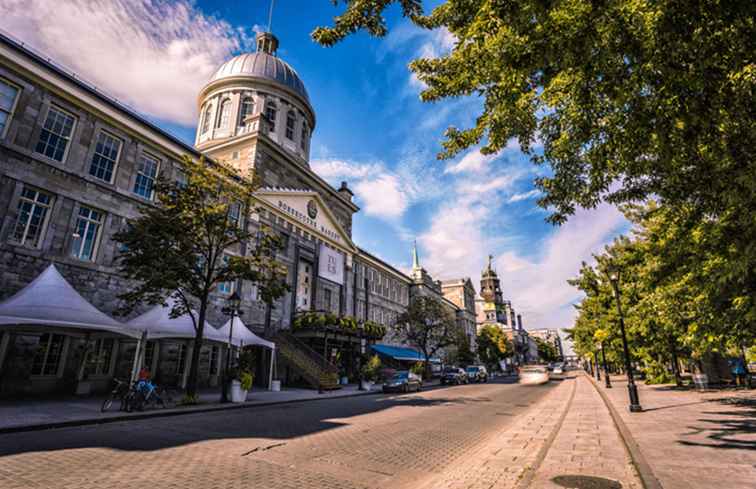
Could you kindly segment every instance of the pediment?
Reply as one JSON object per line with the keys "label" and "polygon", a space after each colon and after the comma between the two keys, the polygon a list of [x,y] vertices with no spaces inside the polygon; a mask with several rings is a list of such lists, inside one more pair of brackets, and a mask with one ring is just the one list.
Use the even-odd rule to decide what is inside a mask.
{"label": "pediment", "polygon": [[355,246],[351,239],[320,195],[316,192],[309,190],[303,190],[280,188],[264,188],[255,193],[256,197],[274,211],[297,226],[327,242],[340,247],[351,253],[355,253]]}

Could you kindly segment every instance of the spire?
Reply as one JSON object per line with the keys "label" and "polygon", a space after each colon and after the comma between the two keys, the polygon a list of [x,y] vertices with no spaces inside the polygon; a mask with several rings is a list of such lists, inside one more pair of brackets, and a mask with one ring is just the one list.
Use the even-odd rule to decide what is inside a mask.
{"label": "spire", "polygon": [[493,255],[489,254],[488,257],[488,269],[489,271],[493,271],[492,269],[492,265]]}
{"label": "spire", "polygon": [[421,269],[420,268],[418,255],[417,248],[417,244],[415,239],[414,241],[412,253],[413,259],[413,270]]}

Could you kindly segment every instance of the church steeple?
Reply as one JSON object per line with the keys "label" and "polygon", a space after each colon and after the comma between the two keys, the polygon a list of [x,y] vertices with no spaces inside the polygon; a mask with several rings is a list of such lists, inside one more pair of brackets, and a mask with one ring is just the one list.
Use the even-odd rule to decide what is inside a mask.
{"label": "church steeple", "polygon": [[413,260],[413,270],[420,269],[418,253],[416,239],[413,244],[412,254]]}

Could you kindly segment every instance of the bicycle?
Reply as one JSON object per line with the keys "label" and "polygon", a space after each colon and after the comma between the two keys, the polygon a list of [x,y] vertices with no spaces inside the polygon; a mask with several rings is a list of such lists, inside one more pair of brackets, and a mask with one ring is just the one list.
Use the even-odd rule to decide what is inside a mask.
{"label": "bicycle", "polygon": [[133,395],[130,401],[126,406],[127,413],[133,410],[141,411],[150,406],[155,407],[159,406],[163,408],[170,408],[176,406],[172,394],[166,389],[162,387],[148,385],[145,381],[137,381],[132,388]]}
{"label": "bicycle", "polygon": [[128,406],[132,393],[132,389],[127,382],[114,378],[113,381],[115,385],[113,389],[103,403],[101,407],[101,412],[106,412],[112,405],[115,400],[119,400],[119,410],[123,411],[128,410]]}

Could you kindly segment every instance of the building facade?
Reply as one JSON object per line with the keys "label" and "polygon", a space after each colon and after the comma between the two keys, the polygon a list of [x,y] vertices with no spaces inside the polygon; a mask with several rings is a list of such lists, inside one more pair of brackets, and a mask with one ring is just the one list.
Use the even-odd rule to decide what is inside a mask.
{"label": "building facade", "polygon": [[[442,286],[421,270],[407,275],[352,243],[352,218],[359,210],[345,181],[335,189],[309,167],[310,142],[317,120],[304,84],[293,69],[276,55],[278,40],[268,32],[258,35],[256,53],[244,53],[224,63],[199,92],[197,104],[199,116],[194,147],[186,144],[16,40],[0,34],[0,240],[0,302],[21,291],[53,263],[64,279],[89,303],[111,317],[120,305],[118,297],[128,286],[117,270],[119,246],[112,236],[127,226],[127,222],[138,217],[143,206],[154,205],[153,185],[158,177],[182,180],[177,162],[185,155],[227,163],[247,175],[255,174],[263,184],[254,202],[259,211],[239,213],[240,223],[253,233],[264,225],[283,238],[284,246],[276,258],[286,265],[290,291],[267,311],[253,283],[225,283],[213,292],[207,321],[218,327],[228,319],[221,311],[234,291],[240,296],[244,322],[252,331],[272,339],[280,332],[290,331],[298,315],[314,311],[375,322],[388,327],[385,343],[400,344],[392,328],[415,294],[432,294],[444,302],[469,331],[471,284],[449,287],[462,290],[462,301],[446,298]],[[133,339],[111,337],[95,340],[78,329],[56,332],[19,325],[0,329],[0,394],[15,391],[21,383],[27,392],[54,392],[76,377],[77,353],[93,347],[104,360],[93,375],[104,389],[110,377],[126,375],[137,344]],[[148,344],[150,365],[171,382],[184,377],[190,340],[168,338]],[[202,384],[216,384],[223,345],[210,342],[202,346],[200,374]],[[245,249],[228,250],[229,255],[244,253]]]}

